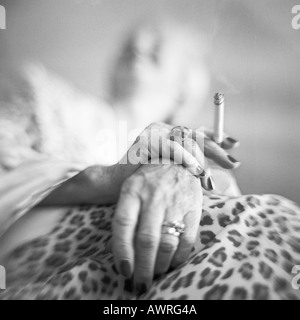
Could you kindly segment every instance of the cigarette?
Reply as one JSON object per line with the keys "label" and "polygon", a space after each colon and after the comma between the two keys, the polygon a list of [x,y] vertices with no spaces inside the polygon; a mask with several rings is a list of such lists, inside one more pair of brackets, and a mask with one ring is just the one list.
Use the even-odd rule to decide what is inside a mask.
{"label": "cigarette", "polygon": [[213,139],[217,144],[221,144],[223,142],[224,134],[224,109],[225,105],[224,100],[224,94],[222,93],[216,93],[214,97],[214,107],[215,105],[214,112],[214,128]]}

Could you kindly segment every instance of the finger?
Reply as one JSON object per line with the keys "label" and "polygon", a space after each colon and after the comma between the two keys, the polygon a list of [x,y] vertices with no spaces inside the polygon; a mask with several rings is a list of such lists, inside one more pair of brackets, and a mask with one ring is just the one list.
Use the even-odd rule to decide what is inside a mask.
{"label": "finger", "polygon": [[230,155],[223,149],[217,144],[211,140],[207,138],[208,139],[205,139],[204,153],[207,157],[211,159],[225,169],[234,169],[240,166],[240,162]]}
{"label": "finger", "polygon": [[[238,147],[240,143],[239,141],[235,139],[228,135],[229,134],[224,133],[224,139],[221,145],[222,148],[226,150],[232,149]],[[214,134],[213,130],[211,130],[206,128],[204,129],[203,130],[207,137],[214,141]]]}
{"label": "finger", "polygon": [[203,153],[199,147],[195,140],[192,139],[192,130],[188,130],[187,132],[179,131],[174,133],[170,132],[169,139],[170,140],[177,143],[190,153],[193,157],[194,156],[201,166],[203,169],[204,167],[205,158]]}
{"label": "finger", "polygon": [[134,239],[135,229],[137,224],[140,211],[140,200],[137,194],[134,190],[134,188],[131,184],[130,180],[127,180],[124,184],[122,189],[113,221],[112,225],[113,233],[113,253],[116,266],[119,271],[124,277],[129,278],[131,277],[133,272],[134,266]]}
{"label": "finger", "polygon": [[179,239],[178,237],[171,234],[163,234],[162,233],[159,247],[158,252],[156,259],[155,270],[155,275],[160,275],[168,271],[169,268],[171,264],[171,262],[176,251],[179,243]]}
{"label": "finger", "polygon": [[161,228],[164,217],[164,211],[162,207],[160,209],[156,204],[158,202],[152,199],[151,204],[147,203],[143,205],[142,213],[140,219],[136,234],[135,245],[135,257],[134,280],[136,290],[138,294],[141,294],[148,290],[152,282],[154,274],[155,263],[161,236]]}
{"label": "finger", "polygon": [[197,234],[200,222],[201,216],[201,203],[199,203],[199,208],[195,211],[191,211],[185,215],[183,221],[186,227],[184,233],[182,233],[179,239],[179,243],[178,248],[174,255],[173,259],[171,263],[171,267],[174,268],[178,267],[181,264],[185,262],[190,254],[195,243],[197,238]]}
{"label": "finger", "polygon": [[149,164],[150,159],[152,164],[158,164],[161,157],[162,145],[162,140],[166,139],[169,135],[171,128],[170,126],[162,123],[153,123],[140,133],[133,144],[129,149],[125,155],[121,160],[120,163],[125,164],[129,163],[133,165],[144,164]]}
{"label": "finger", "polygon": [[[207,173],[207,177],[205,177],[201,179],[201,183],[204,189],[202,193],[206,195],[211,197],[212,193],[216,192],[218,193],[217,189],[218,187],[216,180],[215,182],[215,177],[214,173],[211,169],[210,165],[211,165],[209,160],[206,157],[205,160],[205,169]],[[205,188],[204,186],[205,183]],[[210,180],[209,178],[210,176]]]}
{"label": "finger", "polygon": [[210,191],[214,190],[215,188],[214,181],[210,171],[208,163],[203,153],[200,149],[197,143],[192,139],[186,139],[183,144],[184,144],[184,148],[193,155],[194,155],[198,162],[201,163],[201,168],[203,168],[203,172],[200,176],[202,186],[205,190]]}
{"label": "finger", "polygon": [[232,169],[237,168],[240,164],[240,162],[235,159],[230,155],[216,143],[207,137],[203,132],[204,131],[196,130],[193,133],[193,138],[197,143],[199,145],[200,149],[204,151],[204,155],[209,158],[211,159],[225,169]]}
{"label": "finger", "polygon": [[186,138],[183,142],[179,140],[176,140],[176,142],[181,143],[184,147],[184,149],[194,156],[201,165],[201,168],[203,168],[203,172],[200,176],[202,186],[205,190],[210,191],[214,190],[215,188],[214,180],[211,174],[211,170],[209,168],[209,164],[202,151],[196,141],[191,138]]}
{"label": "finger", "polygon": [[204,154],[198,145],[193,139],[188,138],[183,141],[180,145],[194,157],[198,162],[203,170],[204,171],[202,175],[206,174],[205,169],[205,158]]}
{"label": "finger", "polygon": [[214,180],[210,167],[208,160],[205,157],[204,161],[205,165],[204,166],[206,174],[204,177],[201,177],[201,184],[203,188],[207,191],[211,192],[211,191],[215,190],[215,184]]}
{"label": "finger", "polygon": [[[215,189],[213,177],[211,176],[211,172],[210,172],[208,163],[202,151],[197,143],[193,138],[192,140],[192,132],[190,132],[190,138],[187,138],[183,141],[181,136],[177,137],[173,137],[173,140],[180,144],[186,150],[195,157],[200,164],[201,164],[201,168],[203,168],[203,172],[200,176],[202,187],[208,191],[211,191]],[[204,142],[204,137],[203,140]]]}
{"label": "finger", "polygon": [[171,159],[173,159],[176,164],[180,164],[184,166],[192,175],[198,176],[205,175],[204,169],[202,164],[198,162],[195,156],[194,156],[188,151],[181,146],[178,142],[165,139],[164,141],[164,145],[167,150],[169,150],[169,152]]}
{"label": "finger", "polygon": [[229,150],[239,147],[240,143],[240,142],[234,139],[235,138],[228,137],[226,138],[225,138],[221,144],[221,147],[225,150]]}

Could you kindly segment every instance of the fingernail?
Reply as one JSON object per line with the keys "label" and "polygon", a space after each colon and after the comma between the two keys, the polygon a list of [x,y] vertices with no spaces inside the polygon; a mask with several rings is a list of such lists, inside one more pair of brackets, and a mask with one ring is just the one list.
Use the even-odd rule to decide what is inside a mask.
{"label": "fingernail", "polygon": [[132,271],[131,270],[131,266],[128,260],[122,260],[120,263],[120,273],[126,278],[130,278],[131,276]]}
{"label": "fingernail", "polygon": [[205,170],[202,169],[200,165],[198,165],[197,170],[196,168],[198,176],[201,177],[205,177],[206,175],[206,174]]}
{"label": "fingernail", "polygon": [[207,181],[207,183],[209,190],[215,190],[215,187],[214,182],[212,178],[213,177],[209,177]]}
{"label": "fingernail", "polygon": [[229,160],[233,163],[238,163],[239,161],[234,158],[230,155],[227,156]]}
{"label": "fingernail", "polygon": [[136,286],[136,291],[138,295],[140,295],[146,292],[147,290],[147,285],[144,283],[137,283]]}
{"label": "fingernail", "polygon": [[233,138],[229,137],[228,136],[226,140],[233,144],[235,144],[239,142],[240,141],[238,141]]}

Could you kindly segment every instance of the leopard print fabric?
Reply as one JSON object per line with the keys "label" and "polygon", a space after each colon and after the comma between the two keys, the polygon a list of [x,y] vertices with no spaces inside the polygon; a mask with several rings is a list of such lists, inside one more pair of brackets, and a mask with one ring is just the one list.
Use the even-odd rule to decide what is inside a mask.
{"label": "leopard print fabric", "polygon": [[7,290],[0,292],[0,299],[93,299],[97,300],[106,299],[195,299],[199,300],[230,299],[236,300],[251,299],[257,300],[274,299],[300,299],[300,291],[292,289],[292,268],[300,263],[300,209],[292,202],[280,196],[268,195],[258,196],[253,195],[237,197],[217,196],[204,196],[203,212],[197,240],[188,260],[178,268],[154,280],[152,287],[146,294],[138,296],[134,293],[132,280],[123,278],[118,272],[113,261],[111,242],[111,223],[116,206],[104,207],[76,207],[69,210],[49,234],[32,240],[19,246],[9,253],[6,260],[7,280]]}

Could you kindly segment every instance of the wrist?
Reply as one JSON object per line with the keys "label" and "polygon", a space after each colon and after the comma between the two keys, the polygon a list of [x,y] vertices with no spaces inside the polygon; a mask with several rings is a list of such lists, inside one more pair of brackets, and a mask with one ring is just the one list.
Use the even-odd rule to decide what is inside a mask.
{"label": "wrist", "polygon": [[77,193],[81,199],[81,203],[94,204],[110,204],[115,203],[118,199],[120,186],[119,188],[118,177],[116,174],[115,166],[103,166],[97,165],[88,168],[76,177],[78,178],[73,180],[73,188],[77,190],[76,194]]}
{"label": "wrist", "polygon": [[64,183],[50,194],[40,205],[50,206],[51,205],[68,205],[91,204],[104,205],[114,203],[117,201],[119,193],[118,189],[113,177],[113,167],[94,166],[86,169]]}

